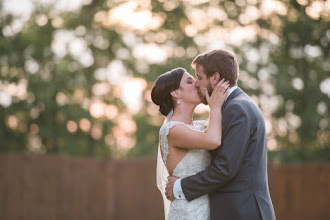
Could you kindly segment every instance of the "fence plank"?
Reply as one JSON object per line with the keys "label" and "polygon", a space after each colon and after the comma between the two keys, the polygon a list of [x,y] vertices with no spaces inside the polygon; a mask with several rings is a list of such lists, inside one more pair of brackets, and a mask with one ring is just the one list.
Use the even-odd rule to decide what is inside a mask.
{"label": "fence plank", "polygon": [[4,154],[0,154],[0,219],[9,219],[8,214],[8,208],[9,210],[8,202],[7,202],[9,197],[8,186],[8,174],[9,170],[8,161],[9,157],[8,156]]}
{"label": "fence plank", "polygon": [[7,166],[8,164],[7,177],[7,186],[8,194],[7,201],[2,202],[7,204],[7,215],[8,219],[13,220],[19,220],[24,219],[24,205],[25,205],[23,201],[24,189],[24,181],[23,177],[24,169],[24,158],[25,156],[21,154],[15,155],[17,154],[9,154],[8,157],[8,161]]}

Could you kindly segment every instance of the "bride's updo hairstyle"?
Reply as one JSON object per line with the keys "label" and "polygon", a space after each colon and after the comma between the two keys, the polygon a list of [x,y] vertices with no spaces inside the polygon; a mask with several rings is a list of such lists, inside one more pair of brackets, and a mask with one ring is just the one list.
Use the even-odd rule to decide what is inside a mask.
{"label": "bride's updo hairstyle", "polygon": [[151,98],[152,100],[155,104],[160,106],[159,109],[162,115],[167,116],[171,109],[174,109],[174,105],[172,97],[170,93],[175,90],[179,88],[182,76],[187,71],[183,68],[176,68],[161,75],[157,78],[151,92]]}

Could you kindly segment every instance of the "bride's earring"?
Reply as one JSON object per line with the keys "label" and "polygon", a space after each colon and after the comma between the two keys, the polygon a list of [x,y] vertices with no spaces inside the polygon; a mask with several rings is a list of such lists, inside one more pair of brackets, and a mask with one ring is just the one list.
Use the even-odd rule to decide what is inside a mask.
{"label": "bride's earring", "polygon": [[179,98],[177,101],[177,104],[181,104],[181,100]]}

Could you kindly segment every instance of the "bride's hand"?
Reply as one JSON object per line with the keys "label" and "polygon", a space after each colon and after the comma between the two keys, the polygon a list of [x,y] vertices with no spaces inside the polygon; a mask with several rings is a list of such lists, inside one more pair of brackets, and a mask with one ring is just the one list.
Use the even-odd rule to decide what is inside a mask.
{"label": "bride's hand", "polygon": [[229,91],[229,81],[225,81],[224,77],[222,80],[220,80],[214,89],[210,97],[209,95],[206,88],[204,89],[204,93],[207,101],[211,109],[213,109],[217,108],[221,109],[222,106],[224,102]]}

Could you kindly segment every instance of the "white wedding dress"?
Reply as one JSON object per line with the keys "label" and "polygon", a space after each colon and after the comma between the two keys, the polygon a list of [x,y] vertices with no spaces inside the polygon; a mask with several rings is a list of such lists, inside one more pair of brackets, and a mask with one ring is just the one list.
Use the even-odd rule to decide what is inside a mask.
{"label": "white wedding dress", "polygon": [[[206,220],[210,219],[210,210],[208,194],[188,202],[187,200],[182,200],[176,199],[171,202],[167,219],[170,220]],[[179,177],[181,179],[195,174],[205,169],[210,163],[211,158],[209,152],[203,149],[193,149],[188,151],[179,163],[178,163],[173,171],[173,176]],[[160,130],[160,139],[161,146],[163,153],[163,160],[166,166],[167,161],[168,151],[168,144],[167,135],[169,134],[169,130],[174,126],[178,124],[183,124],[185,123],[174,121],[170,121],[165,123],[164,123]],[[195,125],[186,125],[193,129],[202,131],[204,128],[204,121],[194,121],[193,124]]]}

